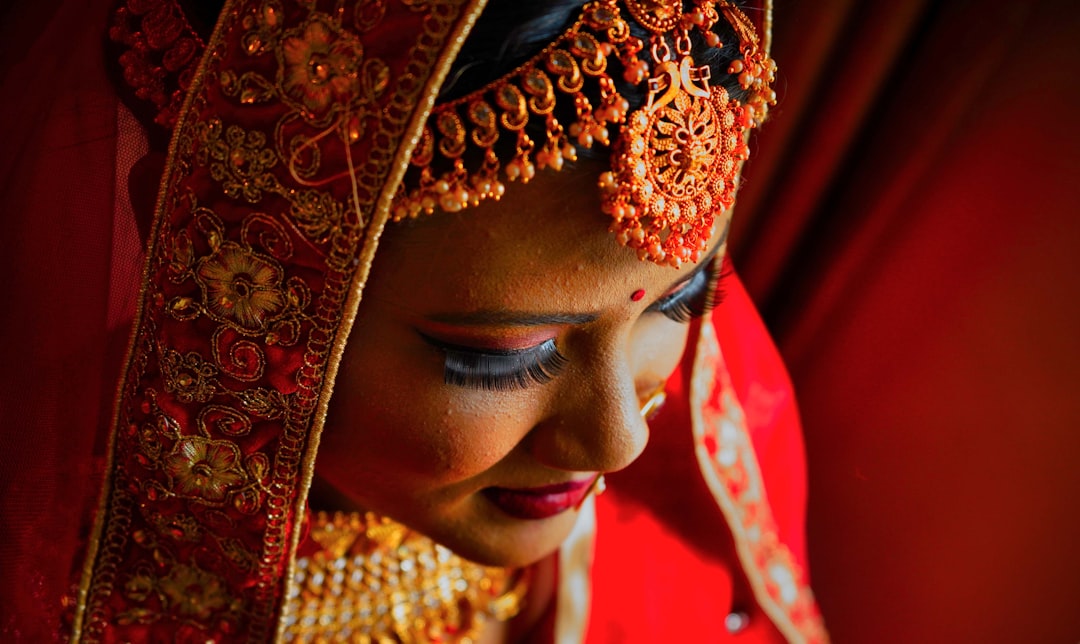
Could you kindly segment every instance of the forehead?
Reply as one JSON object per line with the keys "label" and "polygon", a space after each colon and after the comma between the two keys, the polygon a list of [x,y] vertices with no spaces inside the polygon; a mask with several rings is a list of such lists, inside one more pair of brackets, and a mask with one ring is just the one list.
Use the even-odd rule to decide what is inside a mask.
{"label": "forehead", "polygon": [[387,226],[377,254],[370,288],[386,295],[387,288],[424,292],[428,302],[445,303],[452,299],[459,309],[495,305],[534,310],[537,299],[552,300],[546,304],[570,306],[569,311],[579,311],[591,304],[601,305],[617,292],[620,298],[639,288],[663,289],[681,277],[680,271],[637,260],[635,252],[619,245],[608,229],[611,219],[601,212],[598,187],[599,164],[590,164],[559,172],[541,172],[528,185],[510,184],[503,199],[453,213],[441,213]]}

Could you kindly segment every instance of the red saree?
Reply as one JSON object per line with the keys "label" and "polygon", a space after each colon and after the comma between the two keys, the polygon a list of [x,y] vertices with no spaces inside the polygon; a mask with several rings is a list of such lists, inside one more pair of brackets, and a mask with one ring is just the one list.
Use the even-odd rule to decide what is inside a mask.
{"label": "red saree", "polygon": [[[210,45],[209,80],[196,82],[166,180],[147,266],[148,284],[135,296],[140,245],[128,196],[128,169],[146,150],[136,122],[119,105],[100,53],[108,6],[10,8],[5,33],[0,203],[8,226],[1,267],[13,278],[0,326],[4,357],[0,502],[4,538],[0,551],[0,634],[25,641],[148,639],[270,639],[278,630],[280,601],[297,545],[317,433],[332,384],[334,333],[346,334],[398,174],[388,157],[408,157],[409,130],[421,123],[448,60],[446,52],[479,7],[435,2],[427,15],[393,5],[382,19],[387,32],[424,35],[427,54],[407,60],[392,37],[364,41],[366,55],[384,57],[393,73],[408,69],[417,81],[380,96],[382,110],[399,111],[391,128],[370,132],[366,158],[387,155],[383,174],[372,174],[364,220],[352,221],[353,235],[324,239],[251,210],[255,186],[237,174],[233,187],[196,159],[215,137],[240,124],[252,131],[273,122],[285,103],[268,101],[254,119],[231,103],[226,72],[255,73],[270,59],[249,60],[237,52],[256,3],[238,3]],[[574,606],[571,590],[561,591],[555,633],[584,633],[593,641],[721,638],[728,630],[765,640],[822,641],[826,638],[805,578],[803,457],[798,422],[785,372],[746,295],[733,279],[728,302],[695,332],[643,461],[612,478],[611,491],[597,502],[595,561],[565,558],[561,578],[569,584],[573,565],[582,565],[592,604]],[[185,253],[200,254],[204,266],[231,254],[288,263],[290,276],[307,282],[290,293],[292,306],[316,305],[273,333],[296,333],[295,339],[252,350],[250,320],[211,310],[197,322],[183,310],[191,296],[168,278]],[[237,383],[235,408],[210,404],[172,360],[204,350],[229,354],[219,366]],[[190,448],[219,454],[231,474],[213,490],[184,489],[180,455]],[[208,598],[194,613],[142,599],[132,586],[149,575],[158,583]],[[260,19],[268,34],[314,18],[291,5],[282,17]],[[137,329],[117,407],[115,386],[133,315]],[[255,389],[295,397],[299,405],[270,409],[274,396],[250,398]],[[172,539],[166,556],[143,540],[149,533]],[[350,185],[330,178],[328,194],[347,202]],[[330,167],[345,162],[340,147],[322,151]],[[205,508],[213,508],[221,523],[213,531]],[[189,515],[205,523],[186,533]],[[212,218],[197,209],[209,204],[218,210]],[[98,502],[103,477],[109,486]]]}

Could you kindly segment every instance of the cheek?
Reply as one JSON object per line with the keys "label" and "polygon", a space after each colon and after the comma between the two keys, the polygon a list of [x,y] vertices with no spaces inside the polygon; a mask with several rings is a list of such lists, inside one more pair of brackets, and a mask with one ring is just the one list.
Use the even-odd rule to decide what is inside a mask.
{"label": "cheek", "polygon": [[[424,347],[415,355],[382,345],[347,351],[331,403],[331,410],[320,454],[320,469],[349,467],[353,472],[348,478],[365,479],[384,485],[392,481],[399,488],[431,488],[458,483],[483,475],[507,455],[529,430],[519,409],[508,403],[506,394],[476,392],[443,384],[441,359]],[[342,471],[333,477],[340,480]]]}

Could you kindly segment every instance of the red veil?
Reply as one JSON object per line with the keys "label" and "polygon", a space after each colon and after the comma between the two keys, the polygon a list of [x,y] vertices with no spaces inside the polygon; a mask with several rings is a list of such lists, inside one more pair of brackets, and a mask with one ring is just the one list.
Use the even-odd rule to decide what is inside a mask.
{"label": "red veil", "polygon": [[[181,129],[152,241],[149,288],[141,293],[143,310],[121,391],[116,388],[136,311],[142,248],[129,195],[130,168],[148,149],[131,114],[120,106],[101,51],[110,7],[59,4],[10,7],[5,19],[0,203],[7,223],[1,258],[10,280],[0,325],[4,357],[0,502],[3,530],[0,634],[35,641],[54,639],[73,626],[85,640],[177,636],[263,639],[274,633],[278,604],[296,548],[314,449],[306,428],[325,411],[324,376],[334,371],[334,333],[351,316],[385,216],[385,193],[372,192],[369,215],[349,239],[302,239],[239,201],[230,207],[205,170],[190,164],[195,139],[217,136],[213,127]],[[687,636],[724,631],[724,613],[751,620],[750,634],[813,641],[825,638],[807,583],[802,529],[805,486],[800,430],[786,373],[746,294],[734,279],[728,303],[700,325],[670,388],[671,401],[654,426],[655,442],[641,462],[611,479],[611,493],[599,499],[589,638],[657,641],[677,614]],[[214,334],[181,311],[190,296],[167,284],[168,270],[187,253],[221,258],[229,251],[265,262],[271,255],[308,281],[290,292],[295,306],[317,301],[318,313],[275,331],[300,337],[250,354],[241,323],[225,320]],[[366,141],[368,156],[407,154],[398,145],[423,117],[449,59],[439,51],[468,25],[475,7],[433,2],[442,14],[388,9],[384,28],[403,34],[426,34],[426,54],[407,61],[391,37],[365,43],[365,55],[385,57],[392,70],[416,74],[413,102],[385,99],[398,127]],[[209,44],[213,81],[197,82],[187,113],[190,119],[223,118],[225,129],[246,119],[230,106],[222,65],[242,61],[235,77],[260,69],[239,53],[242,19],[252,7],[237,2],[237,11]],[[174,458],[181,445],[226,454],[227,466],[250,484],[217,497],[155,493],[174,481],[144,460]],[[179,568],[191,573],[205,592],[209,577],[244,605],[216,602],[210,612],[175,621],[164,607],[138,604],[123,584],[146,572],[176,581]],[[238,408],[210,405],[168,358],[229,345],[228,374],[258,396],[236,395]],[[291,408],[272,409],[277,394],[298,394],[280,373],[298,373],[303,419]],[[195,506],[202,526],[185,533],[185,513]],[[345,202],[348,182],[336,181],[329,190]],[[304,12],[290,5],[281,20],[299,20]],[[146,544],[157,538],[174,538],[167,549]],[[218,210],[212,218],[198,213],[209,204]],[[219,518],[225,529],[204,529]],[[99,506],[102,481],[109,491]]]}

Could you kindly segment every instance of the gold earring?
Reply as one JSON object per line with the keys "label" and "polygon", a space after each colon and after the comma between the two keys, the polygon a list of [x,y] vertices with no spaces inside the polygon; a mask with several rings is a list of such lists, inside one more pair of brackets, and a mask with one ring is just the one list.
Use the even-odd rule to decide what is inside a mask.
{"label": "gold earring", "polygon": [[640,409],[640,413],[642,418],[647,420],[654,416],[662,407],[666,401],[666,395],[665,386],[661,385],[658,389],[654,391],[642,405]]}

